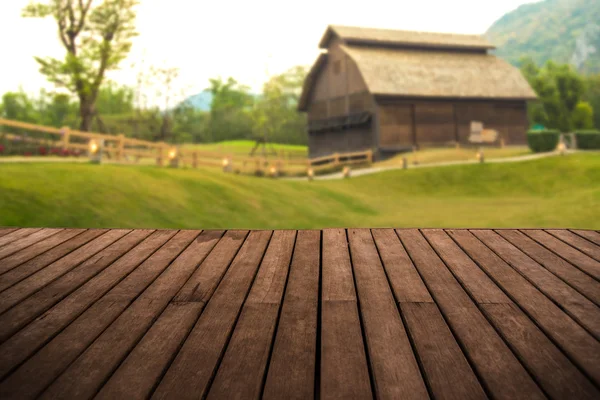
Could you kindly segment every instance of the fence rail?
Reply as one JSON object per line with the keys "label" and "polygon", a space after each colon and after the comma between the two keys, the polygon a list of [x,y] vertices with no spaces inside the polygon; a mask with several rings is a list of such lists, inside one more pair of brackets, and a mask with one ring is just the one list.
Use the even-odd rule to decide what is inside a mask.
{"label": "fence rail", "polygon": [[[339,153],[311,159],[305,156],[299,156],[298,152],[281,150],[271,157],[263,155],[251,156],[232,151],[215,151],[191,149],[162,142],[154,142],[117,135],[110,135],[92,132],[84,132],[67,127],[57,128],[0,118],[0,126],[45,134],[43,138],[26,135],[19,135],[14,133],[0,132],[0,136],[16,142],[23,142],[45,146],[49,146],[65,151],[74,150],[89,155],[98,151],[110,161],[121,163],[140,162],[140,159],[149,159],[158,165],[185,166],[196,168],[200,166],[221,167],[226,171],[249,173],[303,175],[348,165],[369,164],[373,162],[372,150],[348,153]],[[48,139],[48,135],[54,136]]]}

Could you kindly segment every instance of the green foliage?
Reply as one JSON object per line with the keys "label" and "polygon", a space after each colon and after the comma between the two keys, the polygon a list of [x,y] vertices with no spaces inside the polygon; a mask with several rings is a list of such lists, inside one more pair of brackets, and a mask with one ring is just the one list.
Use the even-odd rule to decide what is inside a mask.
{"label": "green foliage", "polygon": [[[77,164],[0,163],[0,226],[35,226],[141,228],[265,229],[294,228],[421,226],[436,227],[563,227],[600,230],[600,157],[596,154],[577,154],[522,162],[456,166],[390,171],[343,180],[331,181],[296,182],[225,174],[218,169],[178,169],[130,166]],[[576,210],[576,212],[557,212],[557,210]]]}
{"label": "green foliage", "polygon": [[40,72],[57,87],[66,89],[78,97],[81,121],[80,129],[88,131],[96,112],[95,108],[99,90],[107,71],[116,69],[130,51],[133,37],[137,36],[135,24],[137,0],[104,0],[99,4],[92,7],[92,0],[81,0],[77,2],[73,0],[48,0],[41,2],[31,2],[23,11],[24,17],[41,18],[51,17],[57,22],[59,39],[66,51],[64,58],[60,59],[49,57],[34,57],[40,66]]}
{"label": "green foliage", "polygon": [[586,77],[586,91],[583,97],[583,100],[590,104],[593,110],[593,117],[594,121],[593,126],[600,130],[600,74],[597,74]]}
{"label": "green foliage", "polygon": [[560,133],[556,130],[542,130],[538,131],[529,131],[527,135],[528,144],[530,148],[533,152],[544,152],[553,151],[557,147],[560,137]]}
{"label": "green foliage", "polygon": [[495,51],[497,55],[515,65],[519,65],[519,59],[525,55],[530,56],[537,65],[542,65],[549,60],[554,60],[559,63],[572,63],[581,73],[600,73],[600,27],[598,23],[600,19],[600,0],[546,0],[522,5],[515,10],[505,15],[493,24],[486,34],[489,40],[499,48]]}
{"label": "green foliage", "polygon": [[307,71],[305,67],[296,67],[272,78],[264,84],[262,96],[256,100],[251,114],[253,122],[253,133],[256,138],[265,137],[270,141],[282,143],[305,144],[307,140],[306,135],[306,116],[296,111],[302,87]]}
{"label": "green foliage", "polygon": [[250,93],[250,89],[246,86],[239,84],[234,78],[230,77],[225,81],[220,78],[210,79],[210,86],[208,90],[212,93],[212,101],[208,126],[207,139],[211,141],[251,138],[251,123],[250,112],[252,108],[254,100]]}
{"label": "green foliage", "polygon": [[538,68],[530,58],[521,60],[521,71],[539,97],[539,103],[532,104],[529,109],[530,122],[541,124],[549,128],[557,129],[563,132],[570,132],[575,128],[584,127],[590,123],[593,113],[588,104],[581,102],[585,91],[585,80],[568,64],[558,65],[551,61],[547,62],[543,68]]}
{"label": "green foliage", "polygon": [[578,131],[574,134],[576,134],[577,147],[580,149],[589,150],[600,150],[600,131],[589,130],[591,131]]}
{"label": "green foliage", "polygon": [[574,129],[590,129],[594,127],[594,111],[592,107],[589,103],[585,102],[579,102],[573,112],[572,119]]}

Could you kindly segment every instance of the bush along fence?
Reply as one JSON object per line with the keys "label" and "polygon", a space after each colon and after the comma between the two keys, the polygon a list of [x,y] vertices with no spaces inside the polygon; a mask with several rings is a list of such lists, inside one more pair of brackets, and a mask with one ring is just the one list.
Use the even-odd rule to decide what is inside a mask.
{"label": "bush along fence", "polygon": [[572,133],[562,134],[557,130],[530,130],[527,135],[528,145],[533,152],[548,152],[556,150],[563,151],[568,148],[570,149],[591,150],[600,150],[600,131],[577,131]]}
{"label": "bush along fence", "polygon": [[43,156],[88,157],[92,162],[99,163],[103,162],[113,163],[154,164],[161,166],[196,168],[202,166],[222,168],[226,172],[250,174],[275,177],[284,175],[291,176],[308,176],[333,171],[354,165],[373,164],[373,154],[371,150],[352,153],[343,153],[311,159],[283,150],[270,155],[247,156],[238,153],[197,150],[162,142],[153,142],[130,138],[120,135],[109,135],[75,130],[67,127],[59,128],[43,126],[0,118],[0,156]]}

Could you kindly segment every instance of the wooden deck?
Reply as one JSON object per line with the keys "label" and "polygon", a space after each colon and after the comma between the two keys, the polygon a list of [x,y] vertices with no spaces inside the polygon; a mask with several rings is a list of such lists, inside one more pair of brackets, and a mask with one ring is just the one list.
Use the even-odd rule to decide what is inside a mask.
{"label": "wooden deck", "polygon": [[370,399],[481,399],[600,399],[600,232],[580,230],[422,230],[362,229],[310,231],[226,231],[112,230],[0,228],[0,398],[127,399],[247,398],[292,399]]}

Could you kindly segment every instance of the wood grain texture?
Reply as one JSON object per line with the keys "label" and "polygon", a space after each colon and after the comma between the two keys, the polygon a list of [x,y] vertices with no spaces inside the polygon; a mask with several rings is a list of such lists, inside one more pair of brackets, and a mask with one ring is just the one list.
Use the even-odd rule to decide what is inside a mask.
{"label": "wood grain texture", "polygon": [[582,237],[599,246],[600,246],[600,235],[597,231],[587,230],[570,230],[573,232]]}
{"label": "wood grain texture", "polygon": [[[418,230],[397,230],[398,235],[411,257],[458,341],[460,341],[468,359],[480,378],[486,391],[496,398],[508,399],[521,398],[546,398],[521,364],[480,311]],[[448,262],[446,255],[442,254],[444,261]]]}
{"label": "wood grain texture", "polygon": [[365,339],[372,371],[375,390],[380,398],[409,398],[420,399],[427,398],[428,394],[390,287],[384,270],[379,258],[375,244],[369,230],[362,230],[350,229],[348,233],[350,245],[351,256],[356,282],[361,314],[364,323]]}
{"label": "wood grain texture", "polygon": [[321,399],[367,399],[372,397],[372,391],[359,313],[346,233],[344,229],[329,229],[323,231],[322,291],[321,334],[320,386],[319,391]]}
{"label": "wood grain texture", "polygon": [[590,241],[575,234],[566,230],[559,230],[556,229],[552,230],[545,230],[547,232],[580,251],[589,256],[593,258],[597,261],[600,261],[600,245],[595,244]]}
{"label": "wood grain texture", "polygon": [[317,363],[316,355],[317,351],[317,317],[319,298],[320,264],[320,231],[299,231],[297,237],[277,331],[263,391],[263,398],[270,399],[309,399],[314,398],[315,388],[315,370]]}
{"label": "wood grain texture", "polygon": [[180,351],[153,394],[152,399],[167,398],[191,399],[205,396],[236,321],[245,298],[251,285],[272,233],[268,231],[255,231],[250,234],[214,293],[198,321],[190,333]]}
{"label": "wood grain texture", "polygon": [[489,274],[540,327],[550,337],[598,384],[600,380],[600,342],[585,330],[538,290],[520,274],[513,269],[468,231],[449,230],[449,233],[472,258]]}
{"label": "wood grain texture", "polygon": [[571,263],[597,280],[600,281],[600,262],[597,261],[548,233],[541,230],[522,230],[521,232],[528,236],[558,255]]}
{"label": "wood grain texture", "polygon": [[497,233],[548,270],[568,283],[600,307],[600,282],[596,280],[570,263],[522,233],[516,230],[498,230]]}
{"label": "wood grain texture", "polygon": [[594,277],[597,231],[489,229],[350,229],[254,231],[133,230],[25,228],[6,231],[0,227],[0,271],[0,399],[228,398],[355,399],[383,398],[498,399],[599,399],[600,332],[600,281]]}

